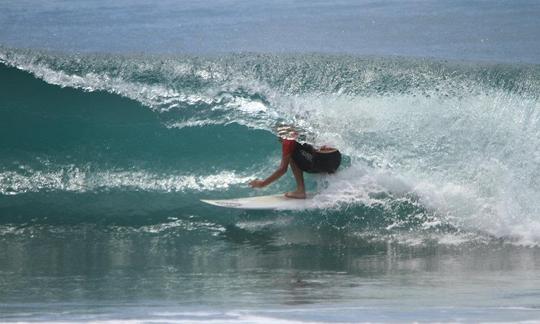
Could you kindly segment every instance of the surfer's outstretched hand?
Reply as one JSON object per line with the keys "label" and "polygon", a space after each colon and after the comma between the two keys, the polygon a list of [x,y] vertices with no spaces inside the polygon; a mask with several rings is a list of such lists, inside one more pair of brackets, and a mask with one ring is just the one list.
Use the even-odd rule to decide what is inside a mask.
{"label": "surfer's outstretched hand", "polygon": [[256,180],[252,180],[249,184],[252,188],[260,188],[264,187],[264,182],[263,180],[255,179]]}

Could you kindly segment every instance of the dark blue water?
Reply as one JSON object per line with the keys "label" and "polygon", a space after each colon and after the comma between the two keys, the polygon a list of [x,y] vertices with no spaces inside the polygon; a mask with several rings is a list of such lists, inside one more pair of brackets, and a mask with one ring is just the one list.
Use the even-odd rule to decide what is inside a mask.
{"label": "dark blue water", "polygon": [[[38,3],[2,1],[0,7],[0,322],[286,322],[536,321],[540,316],[540,249],[540,126],[539,5],[535,2],[308,2],[220,2],[204,3],[82,2],[46,1]],[[221,209],[203,204],[200,199],[273,194],[289,190],[295,185],[290,174],[268,188],[256,191],[246,186],[250,179],[267,177],[279,164],[280,147],[272,128],[279,122],[294,123],[310,143],[335,145],[344,153],[344,164],[335,176],[307,176],[308,190],[315,193],[320,209],[305,211],[245,211]]]}

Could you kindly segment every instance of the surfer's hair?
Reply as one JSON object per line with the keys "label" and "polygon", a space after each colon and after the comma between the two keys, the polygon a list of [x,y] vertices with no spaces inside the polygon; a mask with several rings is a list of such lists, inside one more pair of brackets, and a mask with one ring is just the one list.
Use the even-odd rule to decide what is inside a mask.
{"label": "surfer's hair", "polygon": [[280,124],[276,125],[275,130],[277,136],[283,139],[293,140],[297,138],[298,138],[298,133],[295,128],[291,125],[285,124]]}

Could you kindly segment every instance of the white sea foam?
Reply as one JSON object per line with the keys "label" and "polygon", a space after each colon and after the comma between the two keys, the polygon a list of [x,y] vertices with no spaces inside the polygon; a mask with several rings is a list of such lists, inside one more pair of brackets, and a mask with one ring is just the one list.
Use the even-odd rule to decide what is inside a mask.
{"label": "white sea foam", "polygon": [[119,189],[127,189],[139,191],[177,192],[192,191],[204,191],[225,190],[231,187],[246,184],[252,177],[239,174],[234,171],[222,171],[215,174],[203,175],[186,175],[156,174],[145,171],[127,170],[93,171],[89,168],[81,168],[74,166],[60,166],[52,171],[34,170],[27,167],[24,172],[8,171],[0,172],[0,194],[7,195],[15,195],[29,192],[50,191],[85,192]]}
{"label": "white sea foam", "polygon": [[[273,312],[269,310],[261,312],[242,310],[232,310],[223,312],[207,311],[173,311],[153,312],[133,318],[124,314],[118,315],[117,319],[115,314],[82,316],[75,314],[63,314],[58,318],[52,321],[45,319],[39,319],[36,321],[9,321],[5,323],[53,323],[57,324],[70,323],[98,324],[121,323],[131,324],[146,323],[247,323],[262,323],[293,324],[300,323],[304,324],[317,323],[323,323],[326,321],[302,320],[289,319],[271,316]],[[288,310],[276,310],[275,313],[282,313],[287,314]],[[307,309],[295,310],[295,312],[303,312],[310,311]],[[258,313],[269,313],[263,315]]]}
{"label": "white sea foam", "polygon": [[[423,206],[440,220],[461,228],[482,231],[501,237],[514,237],[515,242],[538,245],[540,224],[540,164],[536,155],[540,147],[540,118],[536,112],[540,110],[540,103],[536,99],[496,90],[480,88],[478,94],[449,98],[433,97],[429,98],[406,94],[364,98],[344,96],[295,97],[292,104],[283,109],[305,127],[310,127],[314,143],[334,145],[352,158],[352,167],[328,178],[327,188],[321,195],[332,196],[334,201],[369,205],[386,203],[377,193],[388,193],[394,198],[412,193]],[[430,226],[435,220],[431,219],[425,226]]]}

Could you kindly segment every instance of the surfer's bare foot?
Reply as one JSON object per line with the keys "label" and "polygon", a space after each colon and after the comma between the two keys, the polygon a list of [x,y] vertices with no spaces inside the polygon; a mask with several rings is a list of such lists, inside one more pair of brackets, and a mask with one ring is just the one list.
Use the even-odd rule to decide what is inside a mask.
{"label": "surfer's bare foot", "polygon": [[285,196],[289,198],[301,199],[305,199],[306,197],[306,196],[305,192],[300,192],[296,191],[294,192],[289,192],[285,193]]}

